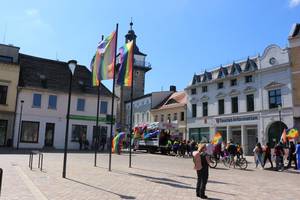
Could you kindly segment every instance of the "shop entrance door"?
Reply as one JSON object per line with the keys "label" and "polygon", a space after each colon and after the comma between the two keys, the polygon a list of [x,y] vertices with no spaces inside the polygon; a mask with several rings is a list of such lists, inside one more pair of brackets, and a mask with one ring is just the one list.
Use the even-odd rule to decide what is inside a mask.
{"label": "shop entrance door", "polygon": [[6,143],[6,139],[7,127],[8,121],[6,120],[0,120],[0,146],[4,146]]}
{"label": "shop entrance door", "polygon": [[239,130],[232,130],[232,139],[234,144],[241,144],[241,131]]}
{"label": "shop entrance door", "polygon": [[253,150],[258,140],[257,135],[257,129],[249,129],[247,130],[248,148],[248,154],[252,154],[253,152]]}
{"label": "shop entrance door", "polygon": [[48,147],[53,147],[54,133],[55,128],[55,124],[53,123],[46,123],[45,141],[45,146]]}

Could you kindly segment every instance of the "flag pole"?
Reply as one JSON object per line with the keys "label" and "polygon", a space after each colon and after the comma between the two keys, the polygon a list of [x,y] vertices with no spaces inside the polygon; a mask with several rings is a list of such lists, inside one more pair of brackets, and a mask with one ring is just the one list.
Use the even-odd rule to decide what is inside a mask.
{"label": "flag pole", "polygon": [[[94,167],[98,166],[97,165],[97,154],[99,146],[99,143],[100,135],[98,135],[99,131],[99,110],[100,94],[100,86],[101,82],[99,80],[98,78],[97,94],[97,106],[96,123],[96,132],[94,140],[95,138],[95,144],[94,149],[95,147],[94,163]],[[101,36],[101,41],[105,40],[104,39],[104,35]],[[97,75],[98,77],[98,74]]]}
{"label": "flag pole", "polygon": [[129,168],[133,167],[132,166],[132,142],[131,144],[132,137],[133,121],[133,78],[134,72],[133,74],[134,70],[134,54],[135,42],[133,38],[132,56],[131,61],[132,59],[132,64],[131,81],[131,87],[130,104],[131,104],[130,111],[130,119],[129,136],[129,141],[130,139],[129,146]]}
{"label": "flag pole", "polygon": [[111,122],[110,131],[109,148],[109,171],[111,171],[111,165],[112,149],[112,138],[113,128],[113,124],[114,118],[113,120],[114,110],[114,105],[115,89],[115,78],[116,66],[117,52],[117,48],[118,32],[118,22],[116,25],[116,31],[115,48],[114,62],[113,79],[113,94],[112,98],[111,113]]}

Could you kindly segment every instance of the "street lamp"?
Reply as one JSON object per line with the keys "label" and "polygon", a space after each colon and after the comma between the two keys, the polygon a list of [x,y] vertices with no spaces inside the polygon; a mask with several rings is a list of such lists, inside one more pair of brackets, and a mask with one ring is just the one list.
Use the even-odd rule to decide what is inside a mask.
{"label": "street lamp", "polygon": [[19,149],[20,138],[21,124],[22,114],[23,110],[23,106],[24,100],[19,101],[21,102],[21,107],[20,111],[19,124],[18,134],[17,141],[17,149]]}
{"label": "street lamp", "polygon": [[282,128],[281,124],[282,124],[281,116],[282,106],[280,105],[278,105],[279,119],[279,130],[282,135]]}
{"label": "street lamp", "polygon": [[64,153],[63,168],[62,177],[65,178],[66,178],[66,169],[67,155],[68,141],[69,123],[70,108],[71,100],[72,84],[72,80],[73,76],[77,63],[77,61],[75,60],[70,60],[69,62],[68,60],[68,65],[70,72],[69,91],[68,100],[68,104],[66,120],[66,127],[65,138]]}

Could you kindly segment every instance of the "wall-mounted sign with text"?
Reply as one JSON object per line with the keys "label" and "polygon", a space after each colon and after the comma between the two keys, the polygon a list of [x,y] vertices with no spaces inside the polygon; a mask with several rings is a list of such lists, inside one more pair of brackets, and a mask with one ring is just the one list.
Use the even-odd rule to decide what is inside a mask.
{"label": "wall-mounted sign with text", "polygon": [[230,123],[235,122],[250,121],[258,120],[258,116],[239,116],[237,117],[230,117],[218,118],[214,119],[216,120],[216,123]]}

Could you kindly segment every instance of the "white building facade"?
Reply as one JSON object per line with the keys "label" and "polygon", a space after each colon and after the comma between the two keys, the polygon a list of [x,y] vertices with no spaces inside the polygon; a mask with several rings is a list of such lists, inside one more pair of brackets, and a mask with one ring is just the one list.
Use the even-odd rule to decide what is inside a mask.
{"label": "white building facade", "polygon": [[278,142],[283,129],[293,127],[293,107],[292,96],[291,71],[287,49],[282,49],[276,45],[270,45],[265,50],[262,56],[258,56],[241,61],[236,62],[230,65],[222,66],[216,70],[208,71],[198,75],[194,75],[193,82],[185,89],[188,95],[187,110],[187,123],[189,139],[194,139],[200,141],[210,140],[216,132],[221,132],[225,141],[233,140],[233,142],[241,144],[246,154],[251,153],[257,141],[263,144],[269,142],[273,145]]}
{"label": "white building facade", "polygon": [[[68,74],[60,70],[65,66],[67,70],[66,63],[37,58],[25,55],[21,55],[21,83],[18,94],[14,138],[14,147],[17,147],[19,137],[19,148],[25,148],[38,149],[46,147],[60,149],[64,148],[66,125],[66,119],[68,103],[68,93],[64,88],[69,85],[66,83],[69,81]],[[112,101],[111,94],[107,88],[101,85],[100,101],[99,128],[100,134],[96,132],[97,93],[95,88],[91,88],[89,79],[91,74],[84,66],[77,66],[76,68],[72,86],[73,90],[71,97],[69,128],[68,149],[79,149],[79,138],[89,141],[89,148],[93,147],[95,137],[105,137],[105,141],[108,141],[110,130],[110,123],[111,105]],[[56,78],[60,76],[59,73],[63,74],[62,79]],[[44,70],[39,70],[36,66],[40,65],[39,68],[44,68]],[[57,67],[57,72],[53,69]],[[21,116],[21,106],[23,107]],[[64,81],[63,76],[66,75]],[[33,64],[38,62],[38,65]]]}

